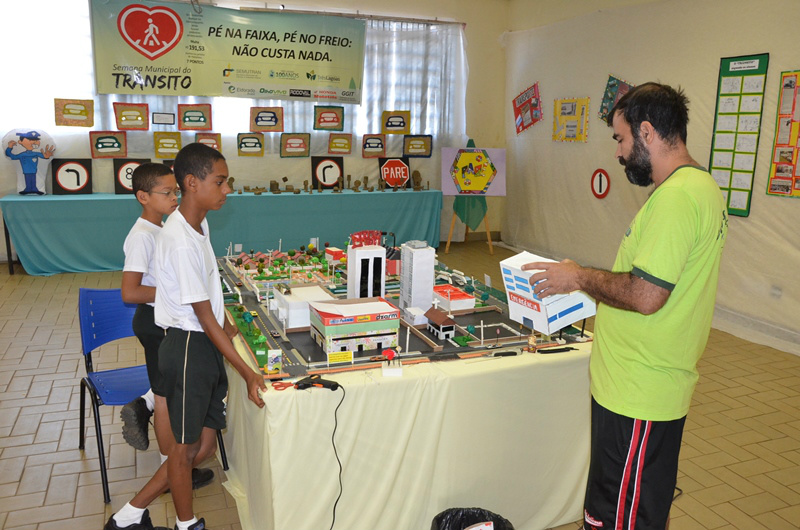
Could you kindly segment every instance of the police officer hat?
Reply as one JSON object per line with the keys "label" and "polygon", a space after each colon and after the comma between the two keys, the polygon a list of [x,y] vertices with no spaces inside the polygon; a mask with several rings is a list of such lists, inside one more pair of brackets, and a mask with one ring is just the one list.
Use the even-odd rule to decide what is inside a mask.
{"label": "police officer hat", "polygon": [[37,141],[40,140],[40,136],[42,135],[36,131],[30,131],[26,133],[22,133],[18,135],[20,139],[21,140],[25,139]]}

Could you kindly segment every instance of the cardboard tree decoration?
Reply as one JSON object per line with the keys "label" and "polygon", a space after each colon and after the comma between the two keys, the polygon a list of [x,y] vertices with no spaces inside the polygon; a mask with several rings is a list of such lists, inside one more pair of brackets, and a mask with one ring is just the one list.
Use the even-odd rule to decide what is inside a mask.
{"label": "cardboard tree decoration", "polygon": [[52,137],[42,130],[24,128],[26,129],[14,129],[6,134],[2,139],[6,157],[17,162],[17,189],[19,193],[24,195],[31,194],[41,195],[45,194],[45,185],[47,174],[47,170],[56,147]]}

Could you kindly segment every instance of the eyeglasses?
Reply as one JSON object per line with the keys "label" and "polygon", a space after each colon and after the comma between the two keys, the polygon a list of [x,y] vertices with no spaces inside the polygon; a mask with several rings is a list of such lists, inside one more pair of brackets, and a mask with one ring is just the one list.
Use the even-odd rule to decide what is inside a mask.
{"label": "eyeglasses", "polygon": [[163,195],[166,197],[174,196],[174,197],[178,198],[182,195],[180,189],[173,189],[175,190],[161,191],[151,191],[148,193],[154,193],[156,194]]}

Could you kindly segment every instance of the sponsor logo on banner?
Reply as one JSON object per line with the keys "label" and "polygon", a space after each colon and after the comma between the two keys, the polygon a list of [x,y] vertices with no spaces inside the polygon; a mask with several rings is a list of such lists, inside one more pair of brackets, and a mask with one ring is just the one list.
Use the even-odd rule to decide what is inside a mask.
{"label": "sponsor logo on banner", "polygon": [[513,302],[533,310],[537,312],[541,312],[540,305],[536,302],[519,296],[512,292],[507,292],[509,300]]}
{"label": "sponsor logo on banner", "polygon": [[282,70],[280,71],[270,70],[269,75],[270,78],[281,79],[295,80],[299,78],[299,74],[293,71]]}
{"label": "sponsor logo on banner", "polygon": [[288,94],[288,90],[284,89],[271,89],[261,88],[259,91],[260,94],[275,95],[286,95]]}
{"label": "sponsor logo on banner", "polygon": [[289,91],[289,95],[293,97],[297,97],[310,98],[311,96],[311,91],[306,89],[290,89]]}

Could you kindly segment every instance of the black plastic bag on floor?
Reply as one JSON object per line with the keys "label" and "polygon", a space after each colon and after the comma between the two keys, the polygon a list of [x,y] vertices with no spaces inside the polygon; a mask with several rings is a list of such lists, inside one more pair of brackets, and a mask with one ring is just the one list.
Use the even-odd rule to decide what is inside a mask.
{"label": "black plastic bag on floor", "polygon": [[463,530],[476,524],[487,522],[492,522],[494,526],[494,530],[515,530],[511,522],[499,515],[487,510],[479,508],[451,508],[441,512],[434,517],[431,526],[431,530]]}

